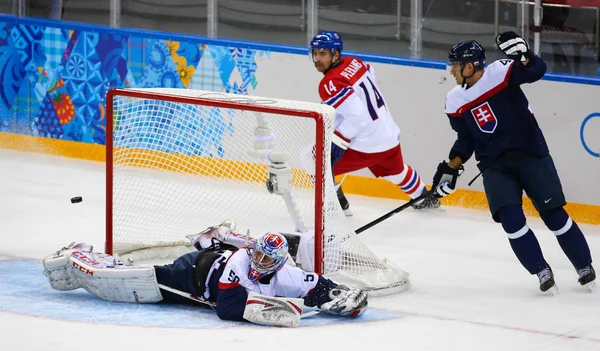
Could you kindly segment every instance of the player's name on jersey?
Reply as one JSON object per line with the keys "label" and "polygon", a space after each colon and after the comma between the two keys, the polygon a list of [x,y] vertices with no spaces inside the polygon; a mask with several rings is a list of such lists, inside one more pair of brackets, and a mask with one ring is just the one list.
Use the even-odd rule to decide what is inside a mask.
{"label": "player's name on jersey", "polygon": [[350,80],[360,69],[363,65],[358,61],[354,58],[349,64],[340,74],[342,76]]}

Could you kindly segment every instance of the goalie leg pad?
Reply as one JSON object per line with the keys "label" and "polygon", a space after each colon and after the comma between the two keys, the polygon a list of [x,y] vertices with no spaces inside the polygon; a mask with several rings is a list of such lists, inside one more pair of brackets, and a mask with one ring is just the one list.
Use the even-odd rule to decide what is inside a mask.
{"label": "goalie leg pad", "polygon": [[44,269],[43,274],[47,277],[52,288],[56,290],[65,291],[74,290],[81,287],[73,269],[71,268],[70,259],[71,253],[75,250],[68,250],[66,251],[60,251],[43,259],[43,265]]}
{"label": "goalie leg pad", "polygon": [[295,327],[299,326],[302,312],[303,298],[292,298],[274,297],[266,296],[249,291],[243,316],[244,319],[255,324],[263,325],[289,327]]}
{"label": "goalie leg pad", "polygon": [[43,274],[48,278],[52,288],[62,291],[67,291],[74,290],[80,287],[79,282],[74,273],[75,271],[70,268],[70,258],[73,252],[77,251],[90,253],[93,251],[93,247],[89,244],[72,242],[71,244],[44,258],[42,261],[44,269]]}
{"label": "goalie leg pad", "polygon": [[53,288],[59,290],[73,290],[81,287],[94,295],[104,300],[118,302],[153,303],[161,301],[162,297],[156,278],[154,267],[134,266],[128,266],[121,264],[115,257],[105,254],[88,252],[76,249],[63,249],[53,255],[47,257],[43,260],[44,272]]}

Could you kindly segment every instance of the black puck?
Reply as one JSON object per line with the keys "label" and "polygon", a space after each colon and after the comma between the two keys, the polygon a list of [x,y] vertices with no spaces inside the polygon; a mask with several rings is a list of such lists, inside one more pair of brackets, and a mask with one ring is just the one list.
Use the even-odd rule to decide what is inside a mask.
{"label": "black puck", "polygon": [[82,202],[82,197],[79,196],[71,198],[71,203],[78,203]]}

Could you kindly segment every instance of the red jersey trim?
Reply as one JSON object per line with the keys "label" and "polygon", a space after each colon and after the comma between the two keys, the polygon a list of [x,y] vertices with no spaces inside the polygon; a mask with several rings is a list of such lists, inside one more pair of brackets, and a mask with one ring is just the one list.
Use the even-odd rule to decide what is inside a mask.
{"label": "red jersey trim", "polygon": [[352,89],[350,89],[348,93],[347,93],[342,97],[336,101],[336,102],[331,105],[330,106],[334,107],[332,108],[337,108],[349,97],[354,94],[354,90]]}
{"label": "red jersey trim", "polygon": [[[226,283],[219,281],[218,284],[218,289],[229,289],[234,288],[238,286],[242,286],[240,284],[236,282]],[[221,262],[221,265],[225,265],[226,266],[231,258],[232,257],[239,252],[244,251],[244,250],[245,249],[241,248],[231,254],[225,261]]]}
{"label": "red jersey trim", "polygon": [[[270,307],[275,306],[272,304],[264,301],[258,300],[248,300],[246,303],[247,305],[256,304],[264,305],[266,307]],[[302,314],[302,308],[298,306],[290,301],[286,301],[300,314]]]}
{"label": "red jersey trim", "polygon": [[340,138],[344,141],[348,143],[352,142],[351,141],[351,140],[342,135],[339,131],[335,130],[334,133],[334,134]]}
{"label": "red jersey trim", "polygon": [[226,283],[219,282],[218,285],[218,289],[223,290],[231,289],[236,287],[241,286],[240,284],[236,282]]}

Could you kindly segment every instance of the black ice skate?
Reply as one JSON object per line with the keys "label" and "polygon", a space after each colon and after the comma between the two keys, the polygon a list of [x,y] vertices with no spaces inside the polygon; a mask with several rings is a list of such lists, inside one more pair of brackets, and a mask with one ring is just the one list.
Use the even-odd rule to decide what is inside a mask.
{"label": "black ice skate", "polygon": [[439,199],[433,196],[428,196],[421,201],[413,204],[412,207],[417,210],[436,209],[440,207],[440,203]]}
{"label": "black ice skate", "polygon": [[594,268],[590,265],[588,266],[587,266],[577,270],[577,272],[579,276],[578,282],[583,286],[587,288],[591,291],[595,290],[596,285],[596,281],[595,283],[596,276]]}
{"label": "black ice skate", "polygon": [[343,193],[342,190],[341,185],[337,190],[337,196],[343,211],[346,216],[352,216],[353,214],[349,207],[349,203],[347,199]]}
{"label": "black ice skate", "polygon": [[540,286],[540,290],[544,293],[555,295],[559,291],[555,283],[554,275],[550,267],[548,266],[536,274],[539,280]]}

